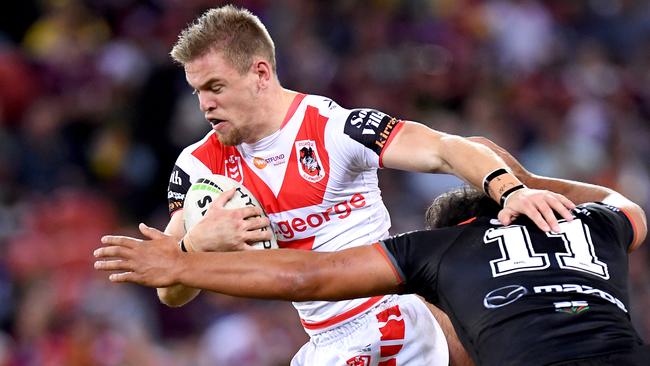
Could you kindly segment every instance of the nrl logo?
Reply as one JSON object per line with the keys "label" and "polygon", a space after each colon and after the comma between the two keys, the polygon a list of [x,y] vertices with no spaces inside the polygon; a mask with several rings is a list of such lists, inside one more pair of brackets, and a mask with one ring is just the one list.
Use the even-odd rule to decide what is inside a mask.
{"label": "nrl logo", "polygon": [[225,166],[225,170],[226,176],[236,181],[241,184],[243,184],[243,171],[241,163],[241,159],[239,156],[235,156],[231,155],[224,162]]}
{"label": "nrl logo", "polygon": [[316,142],[312,140],[302,140],[300,141],[296,141],[295,146],[295,150],[297,155],[298,167],[301,176],[306,180],[313,183],[317,182],[324,178],[325,175],[316,146]]}

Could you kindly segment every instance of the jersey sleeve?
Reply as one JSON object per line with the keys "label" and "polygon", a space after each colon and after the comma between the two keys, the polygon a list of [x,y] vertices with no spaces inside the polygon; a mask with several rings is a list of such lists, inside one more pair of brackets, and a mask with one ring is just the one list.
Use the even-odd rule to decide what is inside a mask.
{"label": "jersey sleeve", "polygon": [[383,248],[387,257],[393,265],[397,274],[401,279],[402,293],[416,293],[422,296],[432,303],[438,302],[438,279],[440,263],[445,251],[456,239],[458,230],[439,229],[428,231],[416,231],[391,237],[379,243]]}
{"label": "jersey sleeve", "polygon": [[330,137],[331,142],[337,146],[337,150],[343,152],[344,156],[352,160],[353,164],[363,168],[377,168],[382,167],[381,157],[384,151],[402,127],[403,122],[382,112],[372,109],[354,109],[350,110],[339,107],[333,111],[331,118],[332,126]]}
{"label": "jersey sleeve", "polygon": [[183,207],[185,196],[192,183],[202,177],[208,176],[212,174],[210,170],[191,154],[190,148],[186,148],[180,154],[172,170],[169,181],[167,193],[168,207],[170,216]]}
{"label": "jersey sleeve", "polygon": [[589,226],[593,229],[604,231],[606,235],[612,237],[613,241],[622,247],[627,250],[632,243],[636,235],[634,226],[624,211],[616,207],[598,202],[578,206],[578,213],[581,217],[583,221],[587,221],[593,223]]}

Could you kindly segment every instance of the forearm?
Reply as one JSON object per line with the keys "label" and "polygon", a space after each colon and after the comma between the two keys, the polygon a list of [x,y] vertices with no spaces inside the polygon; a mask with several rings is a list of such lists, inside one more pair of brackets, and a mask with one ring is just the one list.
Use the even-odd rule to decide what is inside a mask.
{"label": "forearm", "polygon": [[[164,304],[171,307],[177,307],[185,305],[196,297],[201,292],[198,289],[186,287],[182,285],[173,286],[156,289],[157,295],[160,301]],[[182,219],[183,215],[181,211],[172,216],[170,221],[165,229],[165,233],[173,237],[178,240],[183,237],[185,231]]]}
{"label": "forearm", "polygon": [[441,138],[440,149],[440,155],[444,163],[442,167],[446,173],[453,174],[480,189],[483,189],[483,179],[490,173],[498,169],[507,167],[506,163],[495,153],[489,148],[485,146],[456,135],[446,135]]}
{"label": "forearm", "polygon": [[[482,189],[483,179],[490,173],[500,168],[506,168],[506,164],[498,155],[489,148],[479,143],[474,142],[469,139],[455,135],[446,134],[429,128],[419,123],[405,121],[404,125],[383,154],[382,164],[386,167],[417,172],[444,173],[452,174],[477,187]],[[500,197],[494,197],[496,201]]]}
{"label": "forearm", "polygon": [[[386,274],[385,270],[392,276],[385,263],[377,263],[372,249],[368,246],[335,253],[319,253],[294,250],[252,251],[242,252],[187,254],[182,257],[180,270],[178,276],[178,283],[186,286],[199,288],[229,295],[265,299],[277,299],[294,301],[315,300],[339,300],[383,294],[398,287]],[[357,281],[361,277],[365,278],[365,282]],[[352,264],[358,267],[347,267]]]}
{"label": "forearm", "polygon": [[602,201],[612,195],[617,195],[615,191],[605,187],[576,181],[553,178],[531,174],[527,174],[519,177],[529,188],[549,190],[563,195],[575,203],[578,204],[587,202]]}

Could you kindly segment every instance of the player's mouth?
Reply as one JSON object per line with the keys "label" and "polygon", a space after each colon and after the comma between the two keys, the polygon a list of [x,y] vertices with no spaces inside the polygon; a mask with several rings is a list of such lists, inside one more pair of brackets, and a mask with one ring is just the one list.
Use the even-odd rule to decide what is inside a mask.
{"label": "player's mouth", "polygon": [[209,118],[208,121],[214,131],[219,132],[223,127],[224,126],[222,122],[226,122],[226,120],[213,118]]}
{"label": "player's mouth", "polygon": [[226,121],[222,119],[211,118],[207,120],[211,125],[213,128],[217,126],[220,123]]}

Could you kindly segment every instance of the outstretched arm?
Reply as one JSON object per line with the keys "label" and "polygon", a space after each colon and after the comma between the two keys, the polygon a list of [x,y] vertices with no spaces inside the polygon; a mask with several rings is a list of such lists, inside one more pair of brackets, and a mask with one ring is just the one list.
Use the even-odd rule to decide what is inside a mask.
{"label": "outstretched arm", "polygon": [[[405,122],[401,129],[386,148],[382,156],[383,165],[387,167],[411,171],[454,174],[476,187],[483,189],[485,179],[489,174],[507,166],[501,158],[487,147],[459,136],[446,134],[429,128],[419,123]],[[506,197],[505,206],[509,210],[502,210],[499,215],[499,220],[504,224],[510,224],[518,215],[525,214],[541,229],[559,231],[558,223],[553,210],[569,221],[573,218],[569,210],[575,207],[572,202],[560,195],[544,190],[538,190],[527,187],[507,193],[522,183],[518,178],[507,172],[491,180],[487,187],[487,192],[495,201],[500,202]]]}
{"label": "outstretched arm", "polygon": [[98,249],[93,253],[97,259],[94,268],[105,271],[117,271],[108,277],[113,282],[130,282],[152,287],[184,286],[209,290],[230,295],[266,299],[279,299],[295,301],[312,300],[338,300],[364,297],[397,292],[399,283],[391,265],[383,256],[377,246],[363,246],[336,252],[321,253],[297,250],[281,249],[269,251],[258,251],[185,253],[178,251],[175,239],[141,223],[140,231],[152,240],[142,240],[121,236],[104,236],[101,242],[107,246]]}
{"label": "outstretched arm", "polygon": [[565,196],[577,204],[588,202],[602,202],[618,208],[624,211],[627,215],[635,229],[635,237],[634,241],[630,246],[629,251],[633,251],[642,244],[647,234],[647,224],[645,212],[641,207],[621,194],[611,189],[602,186],[575,181],[552,178],[533,174],[527,170],[508,152],[487,138],[479,137],[471,137],[470,140],[484,145],[499,155],[508,165],[512,171],[523,183],[532,188],[552,190]]}

